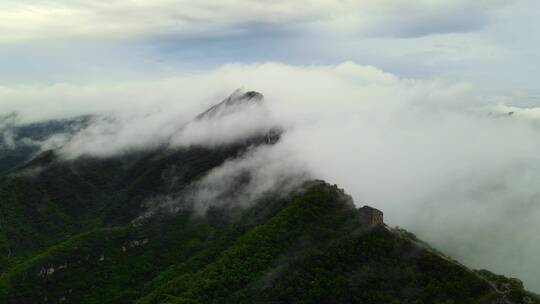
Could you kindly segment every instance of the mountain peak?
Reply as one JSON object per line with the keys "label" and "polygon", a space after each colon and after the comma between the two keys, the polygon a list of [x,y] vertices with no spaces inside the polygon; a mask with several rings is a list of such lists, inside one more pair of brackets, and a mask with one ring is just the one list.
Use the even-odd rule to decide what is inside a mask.
{"label": "mountain peak", "polygon": [[248,91],[241,96],[241,99],[253,100],[259,102],[261,102],[262,101],[264,97],[261,93],[254,91]]}
{"label": "mountain peak", "polygon": [[219,116],[230,113],[236,111],[240,107],[248,106],[252,104],[262,104],[264,97],[261,93],[254,91],[249,91],[244,93],[241,89],[237,89],[228,97],[221,102],[211,107],[207,110],[196,117],[196,119],[215,118],[213,117]]}

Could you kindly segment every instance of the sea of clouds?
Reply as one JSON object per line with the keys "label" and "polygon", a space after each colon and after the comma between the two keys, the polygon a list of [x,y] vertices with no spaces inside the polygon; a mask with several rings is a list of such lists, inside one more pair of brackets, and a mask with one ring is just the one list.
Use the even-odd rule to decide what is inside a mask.
{"label": "sea of clouds", "polygon": [[[16,113],[16,120],[12,125],[91,114],[95,115],[90,126],[56,144],[65,158],[74,158],[84,155],[106,157],[128,151],[167,144],[174,146],[214,146],[231,142],[277,126],[286,131],[275,146],[256,149],[243,158],[228,162],[210,174],[206,181],[207,191],[201,201],[211,199],[216,186],[210,182],[242,169],[256,173],[255,193],[274,187],[282,176],[307,176],[324,179],[337,184],[353,196],[357,205],[369,204],[383,210],[387,224],[402,226],[465,264],[477,268],[485,268],[523,279],[529,289],[540,291],[540,235],[540,193],[538,185],[540,178],[540,109],[513,107],[505,96],[483,96],[473,85],[439,80],[403,79],[374,67],[347,62],[338,65],[318,66],[295,66],[277,63],[226,65],[216,69],[164,79],[121,83],[70,84],[0,87],[0,114]],[[192,121],[195,116],[231,94],[237,88],[257,91],[265,95],[263,106],[246,108],[216,120]]]}

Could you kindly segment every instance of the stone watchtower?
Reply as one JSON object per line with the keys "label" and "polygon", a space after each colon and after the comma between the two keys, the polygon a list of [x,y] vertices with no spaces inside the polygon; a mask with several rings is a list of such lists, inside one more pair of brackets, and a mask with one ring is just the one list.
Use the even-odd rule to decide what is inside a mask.
{"label": "stone watchtower", "polygon": [[379,210],[366,205],[358,209],[359,214],[361,223],[367,226],[371,226],[380,225],[384,224],[383,219],[383,212]]}

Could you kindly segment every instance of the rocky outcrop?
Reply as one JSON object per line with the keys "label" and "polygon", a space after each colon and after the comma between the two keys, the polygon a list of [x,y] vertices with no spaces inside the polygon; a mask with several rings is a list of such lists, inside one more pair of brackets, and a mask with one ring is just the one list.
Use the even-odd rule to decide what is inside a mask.
{"label": "rocky outcrop", "polygon": [[121,247],[123,252],[127,252],[128,249],[133,248],[139,247],[144,245],[148,243],[149,241],[150,240],[146,238],[142,240],[136,240],[132,241],[127,244]]}
{"label": "rocky outcrop", "polygon": [[51,265],[47,267],[42,267],[38,273],[38,276],[44,278],[52,275],[56,272],[60,270],[65,269],[68,267],[67,263],[54,267],[56,266],[52,265]]}

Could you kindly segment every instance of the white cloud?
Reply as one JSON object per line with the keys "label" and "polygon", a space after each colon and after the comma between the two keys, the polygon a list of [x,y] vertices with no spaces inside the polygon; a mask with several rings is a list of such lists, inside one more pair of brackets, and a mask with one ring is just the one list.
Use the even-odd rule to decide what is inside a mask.
{"label": "white cloud", "polygon": [[25,0],[4,0],[0,5],[0,43],[24,41],[75,38],[125,38],[175,35],[187,37],[240,35],[255,32],[260,29],[284,31],[301,31],[337,33],[353,33],[365,35],[418,36],[435,33],[458,32],[478,29],[483,26],[488,10],[501,5],[502,1],[471,1],[459,0],[431,1],[420,0],[416,1],[395,0],[375,1],[364,0],[360,1],[316,1],[312,0],[278,1],[228,0],[217,1],[155,0],[151,1],[133,0],[73,0],[47,1]]}
{"label": "white cloud", "polygon": [[[211,172],[203,179],[195,185],[193,196],[189,198],[195,205],[200,213],[204,214],[209,207],[214,206],[244,207],[272,191],[284,196],[293,191],[307,179],[309,174],[306,170],[305,163],[296,157],[291,157],[292,152],[284,145],[273,146],[261,146],[249,151],[239,158],[230,160]],[[239,182],[247,173],[250,177],[243,182]]]}

